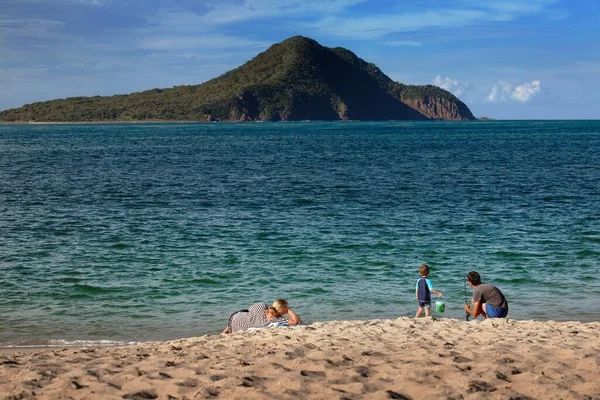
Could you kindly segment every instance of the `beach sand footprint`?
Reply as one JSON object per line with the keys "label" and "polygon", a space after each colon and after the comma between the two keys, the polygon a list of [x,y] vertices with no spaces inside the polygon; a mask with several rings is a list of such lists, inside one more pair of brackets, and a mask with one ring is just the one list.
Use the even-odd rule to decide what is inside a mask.
{"label": "beach sand footprint", "polygon": [[300,373],[300,375],[305,377],[312,378],[316,378],[321,379],[326,377],[326,376],[325,372],[321,371],[301,370]]}

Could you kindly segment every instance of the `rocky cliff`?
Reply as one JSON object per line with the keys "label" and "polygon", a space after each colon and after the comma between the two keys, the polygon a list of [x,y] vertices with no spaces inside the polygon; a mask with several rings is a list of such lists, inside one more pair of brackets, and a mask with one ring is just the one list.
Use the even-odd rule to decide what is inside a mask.
{"label": "rocky cliff", "polygon": [[427,117],[431,119],[452,120],[460,121],[461,120],[476,120],[469,108],[455,96],[448,92],[438,87],[430,85],[418,86],[413,85],[409,86],[401,85],[402,87],[399,94],[400,100]]}

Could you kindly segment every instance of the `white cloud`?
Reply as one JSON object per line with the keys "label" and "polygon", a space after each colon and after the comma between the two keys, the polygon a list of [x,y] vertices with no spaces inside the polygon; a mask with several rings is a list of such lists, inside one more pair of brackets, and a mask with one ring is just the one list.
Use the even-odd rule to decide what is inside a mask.
{"label": "white cloud", "polygon": [[443,78],[438,74],[433,80],[433,85],[437,86],[448,91],[452,93],[456,96],[459,96],[465,92],[474,89],[474,86],[470,83],[462,82],[456,79],[448,77]]}
{"label": "white cloud", "polygon": [[511,94],[511,98],[518,101],[523,102],[527,102],[533,96],[541,90],[541,81],[537,80],[530,83],[527,83],[517,86]]}
{"label": "white cloud", "polygon": [[11,19],[0,16],[0,30],[2,31],[2,35],[6,37],[12,36],[29,37],[44,37],[57,28],[63,25],[63,22],[53,20],[41,19],[35,19],[15,18]]}
{"label": "white cloud", "polygon": [[493,86],[490,93],[486,98],[484,101],[484,102],[488,102],[492,103],[498,101],[499,97],[498,89],[497,85],[493,85]]}
{"label": "white cloud", "polygon": [[502,102],[506,102],[510,100],[518,101],[524,103],[529,101],[533,96],[541,91],[541,80],[535,80],[530,83],[525,83],[515,86],[509,82],[503,81],[499,81],[494,84],[489,95],[484,100],[484,102],[491,103]]}
{"label": "white cloud", "polygon": [[558,0],[530,0],[526,1],[518,0],[506,0],[502,1],[492,0],[463,0],[463,4],[474,6],[487,8],[496,12],[513,13],[525,14],[530,13],[535,13],[543,11],[545,8],[558,2]]}
{"label": "white cloud", "polygon": [[408,40],[400,40],[398,41],[387,41],[383,42],[383,44],[395,46],[418,47],[422,46],[422,42],[418,41]]}
{"label": "white cloud", "polygon": [[175,52],[185,50],[200,50],[209,48],[214,49],[216,48],[220,50],[234,48],[254,48],[263,49],[269,46],[269,42],[259,41],[255,41],[242,38],[218,35],[214,36],[203,36],[199,37],[179,36],[147,37],[138,42],[138,47],[142,49]]}
{"label": "white cloud", "polygon": [[318,21],[306,23],[308,27],[319,31],[324,34],[362,39],[375,39],[392,33],[416,31],[438,27],[457,27],[469,25],[490,18],[485,12],[477,10],[447,10],[439,11],[430,11],[393,14],[372,14],[354,18],[330,15]]}
{"label": "white cloud", "polygon": [[491,22],[506,22],[513,21],[523,16],[544,13],[556,0],[531,0],[527,2],[512,0],[499,3],[491,0],[464,0],[455,2],[450,5],[427,9],[423,11],[392,9],[384,13],[380,11],[368,12],[358,16],[353,16],[331,13],[327,13],[319,20],[307,22],[305,27],[316,30],[324,34],[359,39],[374,39],[382,37],[388,34],[419,31],[438,28],[452,28],[476,25]]}
{"label": "white cloud", "polygon": [[433,84],[446,90],[451,91],[453,87],[454,88],[458,87],[458,80],[450,78],[450,77],[443,78],[439,75],[438,75],[433,79]]}
{"label": "white cloud", "polygon": [[[325,35],[362,39],[376,39],[392,33],[409,32],[435,28],[470,26],[487,22],[512,21],[521,16],[540,13],[556,0],[531,0],[525,4],[521,1],[511,0],[498,5],[495,1],[463,0],[457,4],[422,11],[413,9],[407,10],[393,7],[384,13],[379,6],[370,11],[363,10],[359,16],[350,10],[357,5],[370,2],[366,0],[245,0],[241,1],[223,0],[209,0],[202,3],[207,8],[203,13],[195,14],[181,8],[164,6],[157,14],[148,18],[158,25],[172,27],[177,30],[187,27],[228,25],[245,21],[277,17],[285,17],[289,26],[296,26],[298,32],[309,31],[318,32]],[[391,45],[419,47],[421,42],[408,40],[389,41]]]}
{"label": "white cloud", "polygon": [[348,8],[367,1],[368,0],[248,0],[237,2],[218,0],[214,0],[203,3],[210,10],[202,16],[203,23],[212,24],[227,24],[242,21],[279,16],[288,16],[292,15],[297,16],[303,14],[336,14],[342,12]]}
{"label": "white cloud", "polygon": [[509,82],[503,81],[499,81],[494,84],[489,95],[485,98],[484,102],[494,103],[495,102],[506,101],[509,97],[512,90],[512,86]]}

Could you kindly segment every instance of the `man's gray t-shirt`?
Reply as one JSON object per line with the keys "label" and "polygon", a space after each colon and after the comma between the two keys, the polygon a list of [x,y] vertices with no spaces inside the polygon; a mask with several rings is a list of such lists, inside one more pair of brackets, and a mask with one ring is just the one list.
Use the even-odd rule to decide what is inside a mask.
{"label": "man's gray t-shirt", "polygon": [[473,293],[473,301],[474,303],[478,302],[485,303],[494,307],[504,309],[508,308],[508,304],[505,298],[500,290],[496,286],[486,283],[482,283],[475,287]]}

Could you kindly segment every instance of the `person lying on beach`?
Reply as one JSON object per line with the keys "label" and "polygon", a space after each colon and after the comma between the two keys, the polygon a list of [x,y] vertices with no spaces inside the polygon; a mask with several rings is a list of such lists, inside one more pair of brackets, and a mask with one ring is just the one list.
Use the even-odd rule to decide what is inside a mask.
{"label": "person lying on beach", "polygon": [[277,309],[274,308],[276,307],[270,306],[265,310],[265,313],[266,317],[269,322],[272,322],[279,317],[278,314]]}
{"label": "person lying on beach", "polygon": [[[246,310],[241,310],[232,314],[229,319],[228,325],[221,334],[226,335],[234,332],[251,328],[263,328],[274,322],[285,322],[289,325],[296,325],[301,323],[300,317],[292,310],[288,306],[288,302],[284,299],[276,299],[270,307],[263,303],[256,303]],[[283,318],[284,315],[289,315],[287,319]]]}
{"label": "person lying on beach", "polygon": [[443,297],[442,293],[434,289],[431,281],[429,278],[429,266],[426,264],[422,264],[419,270],[420,277],[417,281],[416,286],[416,298],[419,302],[419,306],[415,316],[415,318],[419,318],[424,309],[425,311],[425,316],[428,317],[430,316],[431,303],[431,293],[437,294],[438,296]]}
{"label": "person lying on beach", "polygon": [[464,308],[467,313],[476,318],[479,314],[486,318],[505,318],[508,314],[508,303],[503,294],[496,286],[486,283],[482,283],[479,273],[472,271],[467,274],[467,283],[473,288],[472,309],[468,304],[464,304]]}

